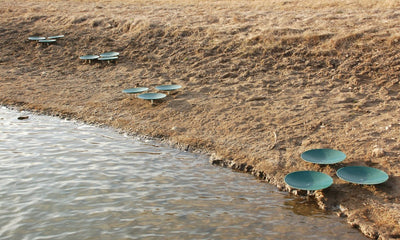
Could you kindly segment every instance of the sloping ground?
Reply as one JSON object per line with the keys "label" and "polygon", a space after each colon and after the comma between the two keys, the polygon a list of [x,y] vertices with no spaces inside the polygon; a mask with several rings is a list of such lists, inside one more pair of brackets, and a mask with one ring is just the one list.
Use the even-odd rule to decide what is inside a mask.
{"label": "sloping ground", "polygon": [[[307,169],[325,172],[334,178],[334,185],[323,191],[316,192],[314,196],[321,207],[336,211],[369,237],[383,239],[400,238],[400,141],[399,136],[400,118],[400,36],[398,25],[400,18],[400,4],[383,1],[377,4],[366,1],[352,3],[345,1],[331,1],[313,5],[312,1],[305,1],[301,7],[292,1],[258,2],[204,2],[186,3],[175,1],[136,2],[132,1],[25,1],[2,1],[0,25],[0,103],[50,114],[80,119],[90,123],[106,124],[130,133],[160,138],[184,149],[199,150],[212,154],[211,162],[251,173],[285,190],[284,177],[288,172]],[[376,186],[360,186],[347,183],[335,177],[336,169],[350,165],[372,166],[386,171],[390,176],[389,182]],[[183,85],[183,89],[152,106],[147,102],[122,93],[123,89],[138,86],[152,87],[171,83]],[[330,166],[320,166],[306,163],[299,158],[304,150],[323,147],[339,149],[348,155],[344,162]],[[117,64],[84,64],[78,59],[81,55],[102,53],[107,51],[117,51],[122,54]],[[28,36],[39,35],[48,36],[65,34],[65,38],[54,45],[41,45],[27,40]]]}

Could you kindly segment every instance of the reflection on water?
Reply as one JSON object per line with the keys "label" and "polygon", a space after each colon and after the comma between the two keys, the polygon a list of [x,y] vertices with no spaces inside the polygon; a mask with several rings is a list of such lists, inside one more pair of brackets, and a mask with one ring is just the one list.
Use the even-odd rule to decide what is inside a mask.
{"label": "reflection on water", "polygon": [[322,216],[326,215],[326,212],[318,208],[317,204],[313,201],[308,200],[307,198],[295,197],[288,195],[287,195],[283,204],[284,204],[284,208],[290,210],[299,215],[306,216]]}
{"label": "reflection on water", "polygon": [[206,157],[184,152],[119,134],[111,130],[48,117],[29,114],[29,119],[17,120],[21,113],[1,107],[0,117],[0,239],[170,239],[365,239],[359,232],[351,228],[338,218],[327,214],[306,203],[297,201],[286,193],[280,192],[274,187],[264,183],[258,183],[252,176],[209,165]]}

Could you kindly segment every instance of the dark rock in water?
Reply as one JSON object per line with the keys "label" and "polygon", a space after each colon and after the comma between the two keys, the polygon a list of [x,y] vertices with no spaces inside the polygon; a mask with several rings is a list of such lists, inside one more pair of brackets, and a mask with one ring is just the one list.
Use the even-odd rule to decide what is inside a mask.
{"label": "dark rock in water", "polygon": [[24,120],[29,118],[29,116],[21,116],[16,119],[20,120]]}

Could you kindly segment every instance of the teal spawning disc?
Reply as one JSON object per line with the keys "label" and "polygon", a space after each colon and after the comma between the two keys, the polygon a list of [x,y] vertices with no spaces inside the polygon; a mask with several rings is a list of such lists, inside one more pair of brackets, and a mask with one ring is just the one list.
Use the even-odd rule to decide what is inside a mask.
{"label": "teal spawning disc", "polygon": [[285,182],[291,187],[296,189],[305,190],[319,190],[327,188],[333,184],[333,179],[328,175],[320,172],[312,171],[296,171],[298,172],[293,172],[285,176]]}

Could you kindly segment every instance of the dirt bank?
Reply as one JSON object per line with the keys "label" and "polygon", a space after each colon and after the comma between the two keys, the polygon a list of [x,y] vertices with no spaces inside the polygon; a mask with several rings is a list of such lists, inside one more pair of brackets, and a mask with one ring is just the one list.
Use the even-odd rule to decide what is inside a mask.
{"label": "dirt bank", "polygon": [[[400,108],[400,34],[398,26],[400,19],[400,4],[393,1],[320,1],[320,3],[276,0],[272,2],[258,1],[198,1],[187,3],[178,0],[142,1],[28,1],[1,1],[0,38],[0,104],[78,119],[91,123],[106,124],[130,133],[160,138],[184,149],[205,151],[212,154],[212,162],[249,172],[285,190],[284,176],[291,171],[314,170],[325,172],[334,178],[334,184],[327,190],[316,192],[315,196],[322,208],[334,210],[369,237],[383,239],[400,238]],[[351,165],[375,166],[391,175],[388,182],[376,186],[363,186],[346,183],[335,176],[337,168]],[[151,87],[170,83],[183,85],[182,89],[154,105],[130,95],[122,93],[123,89],[139,86]],[[330,166],[320,166],[302,161],[299,156],[305,150],[324,147],[338,149],[346,153],[348,157],[344,162]],[[117,51],[121,54],[117,64],[98,63],[86,64],[79,60],[79,55],[98,54],[107,51]],[[64,38],[51,45],[42,45],[28,40],[28,36],[50,36],[64,34]]]}

